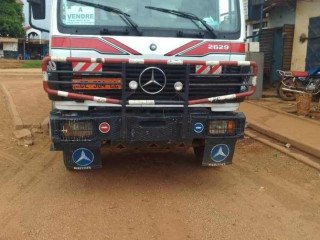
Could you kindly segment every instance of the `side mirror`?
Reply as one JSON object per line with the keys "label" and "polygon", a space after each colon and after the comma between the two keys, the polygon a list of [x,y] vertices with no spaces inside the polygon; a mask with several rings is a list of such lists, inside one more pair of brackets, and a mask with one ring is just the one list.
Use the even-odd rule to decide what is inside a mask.
{"label": "side mirror", "polygon": [[46,0],[27,0],[27,1],[29,4],[32,11],[33,19],[38,20],[44,20],[46,17]]}

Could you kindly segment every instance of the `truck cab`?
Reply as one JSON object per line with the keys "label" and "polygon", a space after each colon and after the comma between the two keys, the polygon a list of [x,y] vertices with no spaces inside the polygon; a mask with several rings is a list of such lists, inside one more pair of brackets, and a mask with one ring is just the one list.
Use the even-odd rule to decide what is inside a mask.
{"label": "truck cab", "polygon": [[48,19],[50,35],[50,54],[44,58],[42,67],[44,78],[43,86],[53,106],[50,116],[50,129],[52,141],[52,150],[63,151],[65,167],[71,170],[86,170],[102,168],[101,147],[111,147],[158,148],[193,147],[196,158],[206,167],[232,164],[236,141],[244,136],[245,115],[237,111],[240,103],[255,92],[257,69],[256,63],[245,60],[245,24],[242,0],[167,0],[163,1],[155,0],[54,0],[50,1],[30,0],[30,18],[39,19]]}

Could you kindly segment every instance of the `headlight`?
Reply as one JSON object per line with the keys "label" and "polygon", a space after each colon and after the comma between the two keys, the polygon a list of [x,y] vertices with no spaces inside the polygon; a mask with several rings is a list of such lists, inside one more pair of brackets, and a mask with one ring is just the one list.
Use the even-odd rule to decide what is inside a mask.
{"label": "headlight", "polygon": [[179,82],[176,82],[174,85],[175,90],[179,92],[182,91],[183,87],[183,83]]}
{"label": "headlight", "polygon": [[235,133],[235,125],[234,121],[224,120],[221,120],[217,121],[210,121],[209,124],[209,134],[214,135],[234,135]]}
{"label": "headlight", "polygon": [[63,124],[63,127],[62,132],[64,137],[68,138],[68,137],[87,138],[93,136],[93,127],[92,122],[83,122],[75,121],[71,121]]}
{"label": "headlight", "polygon": [[131,81],[129,84],[129,88],[132,90],[136,90],[138,87],[138,83],[135,81]]}

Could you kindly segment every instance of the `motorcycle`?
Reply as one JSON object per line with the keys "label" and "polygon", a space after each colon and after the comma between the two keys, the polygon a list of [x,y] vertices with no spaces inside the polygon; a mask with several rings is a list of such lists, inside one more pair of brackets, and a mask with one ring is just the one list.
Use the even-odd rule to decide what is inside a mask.
{"label": "motorcycle", "polygon": [[278,72],[281,77],[281,79],[278,85],[277,91],[280,98],[286,101],[295,101],[297,93],[309,93],[314,96],[319,95],[320,91],[320,66],[307,72],[297,71],[286,71],[278,70]]}

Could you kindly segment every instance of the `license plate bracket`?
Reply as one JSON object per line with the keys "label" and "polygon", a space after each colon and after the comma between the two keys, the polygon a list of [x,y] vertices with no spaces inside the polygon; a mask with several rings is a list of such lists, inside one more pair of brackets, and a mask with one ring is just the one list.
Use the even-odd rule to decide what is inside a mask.
{"label": "license plate bracket", "polygon": [[121,90],[122,88],[122,79],[120,78],[86,78],[84,79],[73,79],[72,82],[72,89],[75,90],[93,91],[98,90]]}

